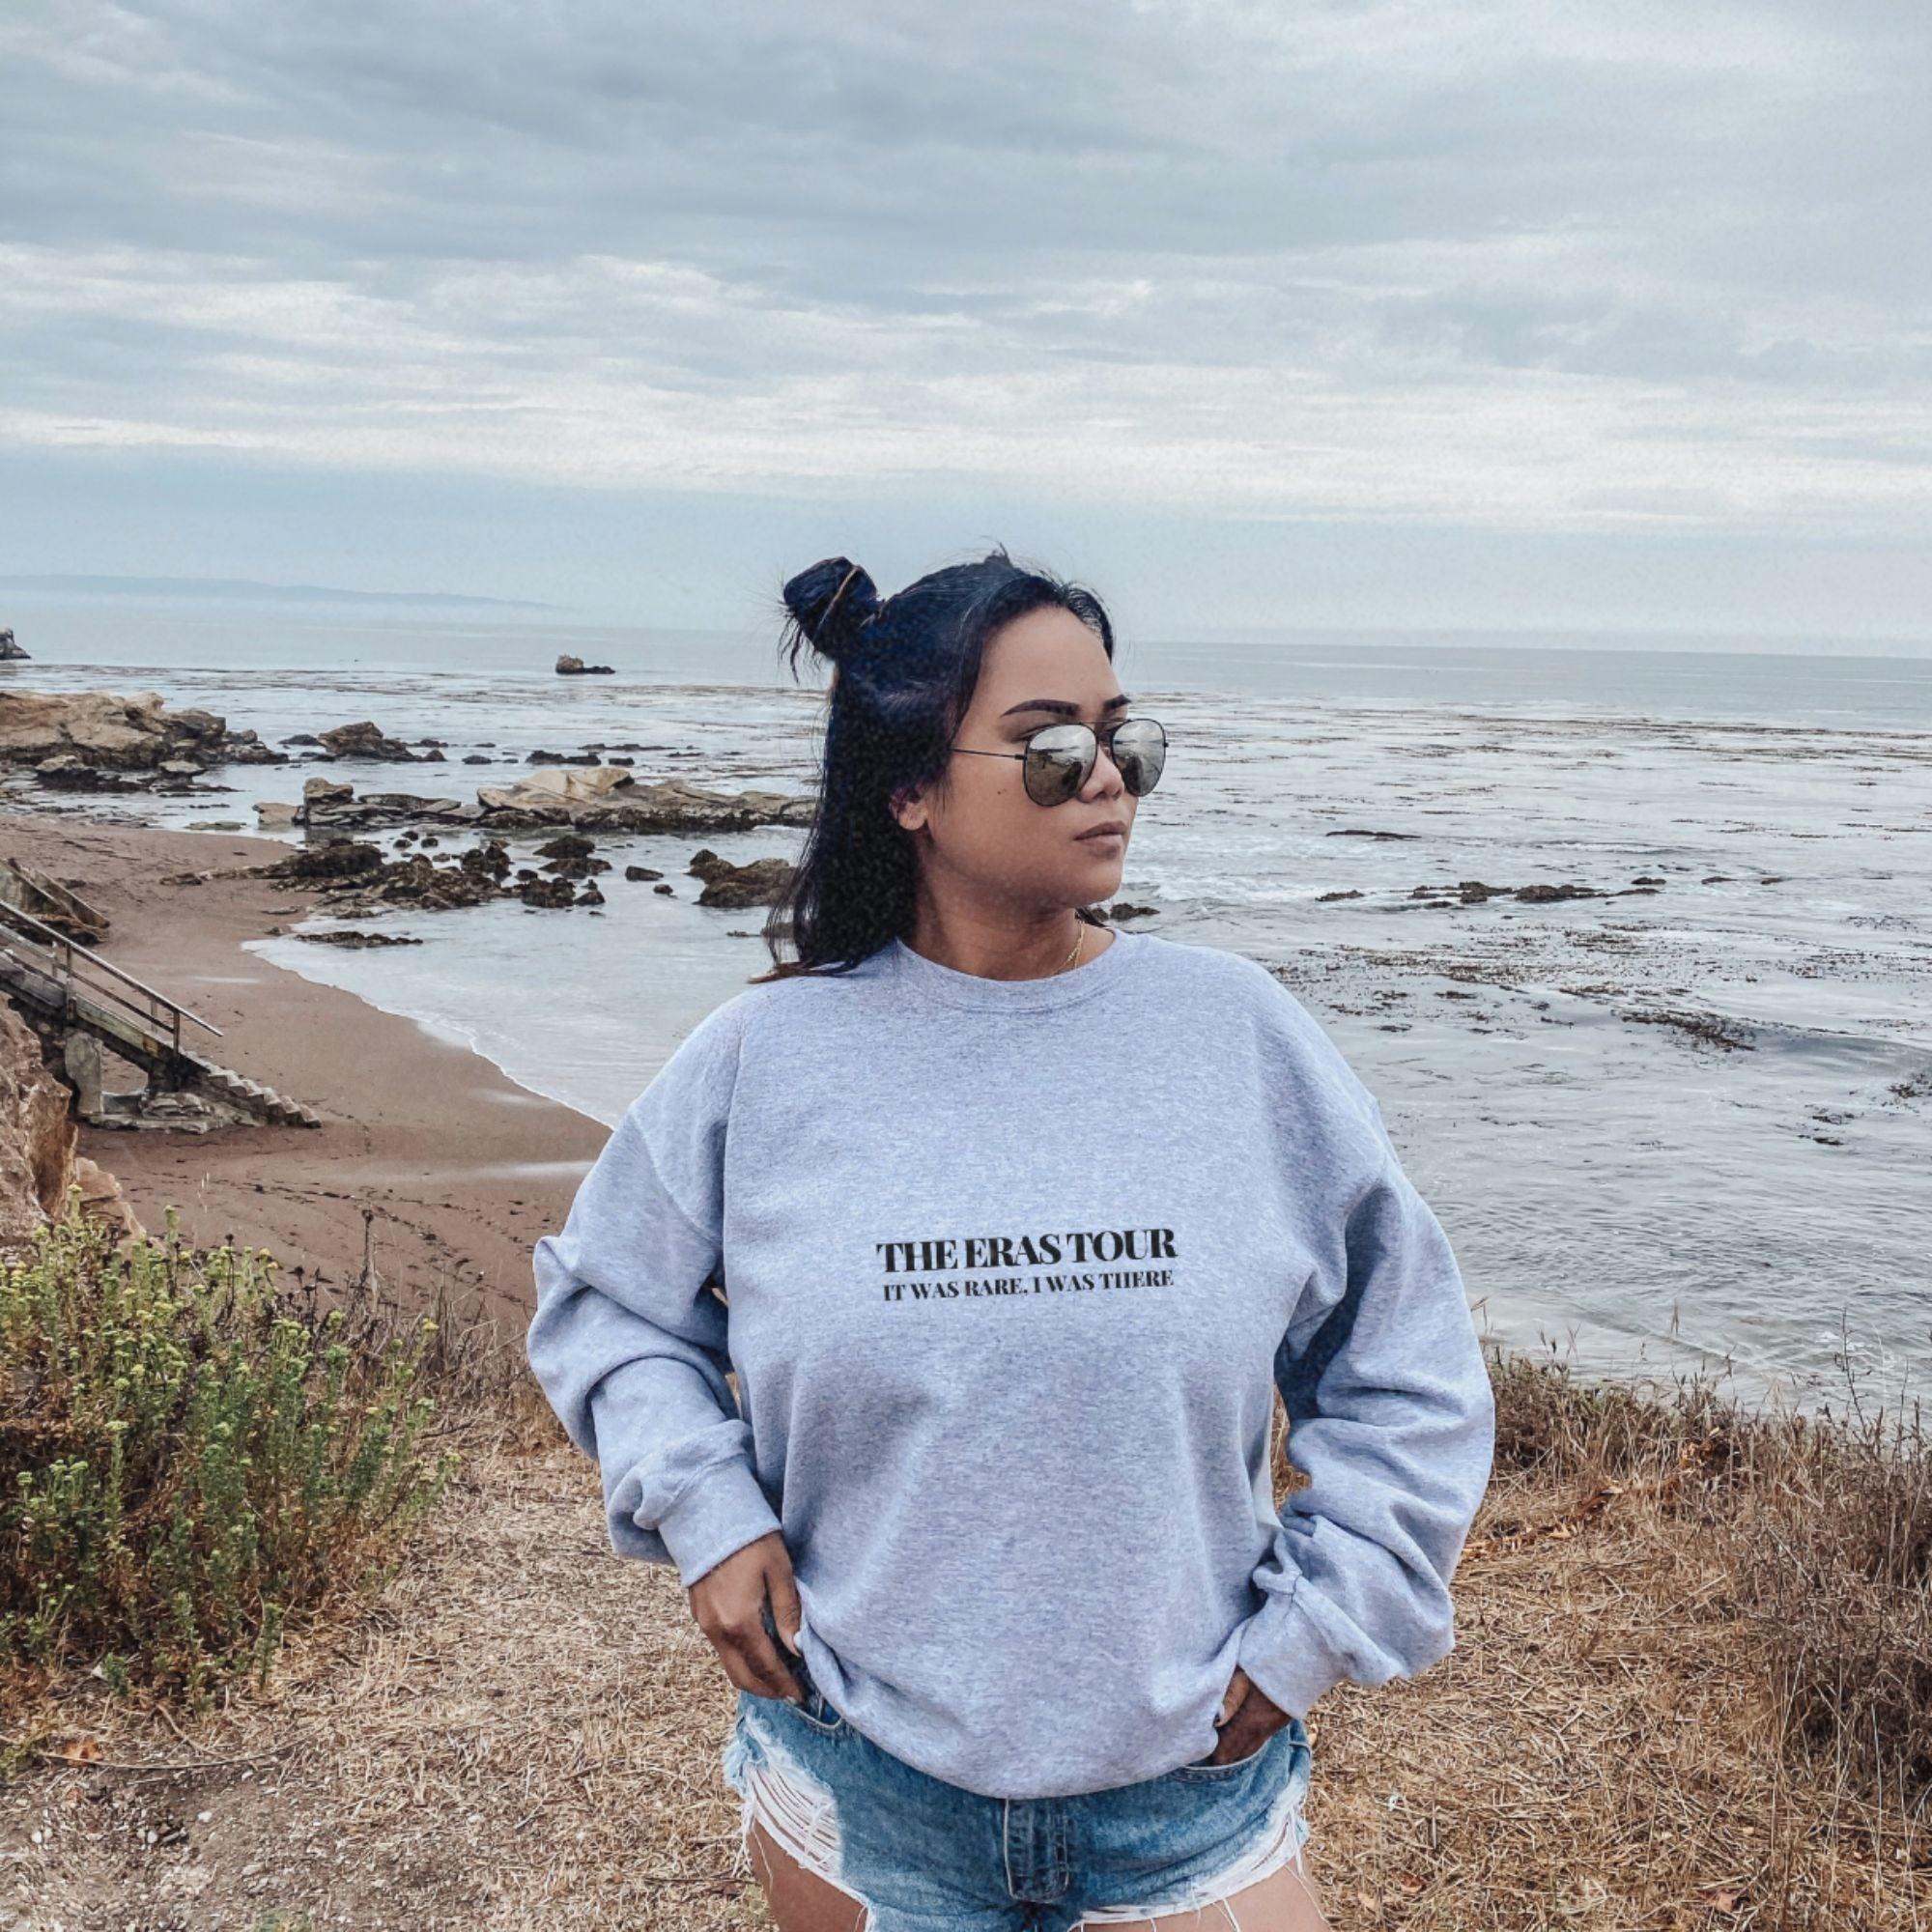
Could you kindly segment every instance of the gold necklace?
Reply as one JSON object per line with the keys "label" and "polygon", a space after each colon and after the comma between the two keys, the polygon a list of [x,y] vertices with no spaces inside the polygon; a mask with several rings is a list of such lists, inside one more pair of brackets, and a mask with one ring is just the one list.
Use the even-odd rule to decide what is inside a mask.
{"label": "gold necklace", "polygon": [[1078,956],[1084,938],[1086,923],[1076,917],[1076,940],[1068,958],[1060,971],[1064,973],[1071,968]]}

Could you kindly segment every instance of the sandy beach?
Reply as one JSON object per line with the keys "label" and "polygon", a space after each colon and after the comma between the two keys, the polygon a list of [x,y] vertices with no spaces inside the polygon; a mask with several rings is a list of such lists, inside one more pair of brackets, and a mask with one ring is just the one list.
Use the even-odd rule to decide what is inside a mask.
{"label": "sandy beach", "polygon": [[172,1204],[187,1240],[209,1245],[226,1238],[273,1251],[287,1272],[344,1282],[362,1265],[365,1205],[373,1208],[376,1270],[404,1305],[429,1307],[445,1287],[452,1305],[519,1345],[531,1299],[530,1245],[565,1214],[580,1175],[609,1135],[602,1122],[521,1088],[481,1056],[336,988],[313,982],[244,951],[243,944],[299,920],[303,895],[271,881],[213,877],[201,884],[164,884],[171,875],[270,864],[289,853],[286,842],[244,835],[184,833],[11,812],[0,815],[0,848],[70,883],[112,921],[99,953],[222,1030],[195,1042],[213,1059],[302,1101],[325,1119],[322,1129],[249,1124],[201,1133],[82,1126],[78,1150],[114,1175],[139,1222],[157,1236]]}

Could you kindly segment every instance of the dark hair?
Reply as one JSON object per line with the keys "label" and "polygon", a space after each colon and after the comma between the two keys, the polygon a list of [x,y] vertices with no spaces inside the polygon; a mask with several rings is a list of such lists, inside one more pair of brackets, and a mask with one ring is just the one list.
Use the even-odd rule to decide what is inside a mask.
{"label": "dark hair", "polygon": [[[913,840],[890,810],[894,795],[940,779],[948,767],[951,746],[979,678],[984,645],[1004,625],[1033,610],[1056,606],[1073,612],[1098,636],[1110,659],[1114,653],[1113,628],[1097,596],[1040,568],[1021,565],[998,545],[980,559],[938,568],[881,602],[870,575],[842,556],[821,559],[784,583],[781,656],[788,655],[795,679],[801,655],[808,649],[833,666],[815,817],[794,873],[769,916],[764,932],[776,965],[758,982],[812,970],[844,970],[911,928],[919,866]],[[780,937],[789,937],[797,957],[783,961],[777,951]]]}

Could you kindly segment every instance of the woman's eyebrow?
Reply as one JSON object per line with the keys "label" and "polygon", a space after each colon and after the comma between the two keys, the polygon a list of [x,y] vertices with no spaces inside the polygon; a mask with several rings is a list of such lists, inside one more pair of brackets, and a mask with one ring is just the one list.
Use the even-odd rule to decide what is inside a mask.
{"label": "woman's eyebrow", "polygon": [[[1043,710],[1078,719],[1080,707],[1067,700],[1035,699],[1009,706],[999,715],[1005,717],[1030,710]],[[1130,700],[1131,694],[1122,693],[1106,700],[1101,709],[1103,714],[1127,704]]]}

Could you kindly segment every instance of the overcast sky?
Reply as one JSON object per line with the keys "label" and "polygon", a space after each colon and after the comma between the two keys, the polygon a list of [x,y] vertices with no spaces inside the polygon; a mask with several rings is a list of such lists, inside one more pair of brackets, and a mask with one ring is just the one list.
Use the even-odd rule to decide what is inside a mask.
{"label": "overcast sky", "polygon": [[640,623],[756,625],[784,576],[832,552],[864,560],[883,590],[996,539],[1088,581],[1141,628],[1172,635],[1272,624],[1549,626],[1932,637],[1932,14],[1908,2],[1247,5],[1234,1],[793,6],[191,0],[122,5],[10,0],[0,23],[0,574],[203,575],[538,599]]}

